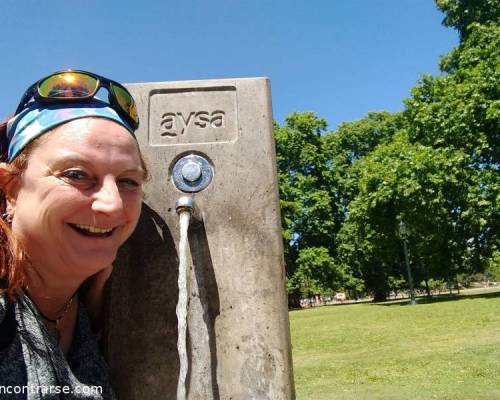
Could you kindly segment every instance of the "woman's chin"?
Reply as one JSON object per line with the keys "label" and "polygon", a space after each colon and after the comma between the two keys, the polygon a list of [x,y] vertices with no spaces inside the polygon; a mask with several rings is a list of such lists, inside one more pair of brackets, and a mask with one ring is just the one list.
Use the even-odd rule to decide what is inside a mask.
{"label": "woman's chin", "polygon": [[114,256],[102,257],[96,258],[98,257],[93,257],[88,259],[83,262],[79,262],[77,266],[78,267],[73,270],[77,270],[82,273],[82,278],[87,278],[112,265],[116,257],[116,253]]}

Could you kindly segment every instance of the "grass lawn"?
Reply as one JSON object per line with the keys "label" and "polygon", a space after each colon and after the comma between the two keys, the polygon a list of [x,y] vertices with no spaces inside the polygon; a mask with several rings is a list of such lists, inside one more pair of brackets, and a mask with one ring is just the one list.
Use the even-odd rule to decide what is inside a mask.
{"label": "grass lawn", "polygon": [[458,297],[437,299],[428,302],[422,299],[413,307],[407,301],[328,306],[290,312],[294,371],[297,400],[375,400],[379,399],[410,400],[489,400],[500,399],[500,294],[498,290],[472,294],[468,292]]}

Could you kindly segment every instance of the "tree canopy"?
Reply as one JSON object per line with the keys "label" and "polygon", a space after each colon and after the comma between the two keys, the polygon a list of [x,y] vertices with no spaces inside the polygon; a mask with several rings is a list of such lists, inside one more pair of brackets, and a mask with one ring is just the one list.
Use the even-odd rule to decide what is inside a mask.
{"label": "tree canopy", "polygon": [[437,7],[446,15],[443,21],[443,25],[457,29],[463,41],[468,36],[468,28],[471,23],[490,24],[498,24],[500,21],[500,3],[496,0],[436,0]]}
{"label": "tree canopy", "polygon": [[498,236],[500,216],[498,201],[500,196],[500,29],[498,25],[500,2],[491,0],[437,0],[438,7],[446,13],[444,24],[459,29],[461,44],[440,60],[441,75],[436,76],[424,75],[417,82],[401,113],[371,112],[357,121],[341,124],[335,131],[327,132],[327,121],[311,112],[289,114],[283,125],[275,127],[288,290],[293,303],[301,296],[344,290],[373,292],[379,300],[406,279],[401,234],[397,227],[404,221],[411,265],[418,282],[455,279],[458,274],[488,273],[492,276],[496,275],[500,246]]}

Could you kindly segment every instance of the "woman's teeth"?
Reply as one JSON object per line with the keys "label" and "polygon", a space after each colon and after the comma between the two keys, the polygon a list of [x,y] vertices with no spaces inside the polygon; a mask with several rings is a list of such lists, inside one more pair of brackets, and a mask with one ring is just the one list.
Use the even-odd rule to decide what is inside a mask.
{"label": "woman's teeth", "polygon": [[112,231],[113,230],[112,228],[104,229],[91,226],[83,225],[79,224],[75,224],[75,226],[81,229],[86,230],[92,233],[107,233]]}
{"label": "woman's teeth", "polygon": [[76,229],[80,232],[87,234],[92,234],[101,236],[101,235],[105,236],[109,236],[113,230],[115,228],[100,228],[92,226],[80,224],[71,224],[69,225]]}

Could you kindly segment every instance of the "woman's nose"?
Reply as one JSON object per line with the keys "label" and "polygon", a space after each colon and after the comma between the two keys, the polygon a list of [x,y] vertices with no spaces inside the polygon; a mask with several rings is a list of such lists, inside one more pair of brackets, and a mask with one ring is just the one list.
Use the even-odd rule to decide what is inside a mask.
{"label": "woman's nose", "polygon": [[114,177],[109,176],[104,179],[103,182],[98,191],[95,192],[94,196],[94,200],[92,204],[92,210],[98,212],[110,214],[123,211],[123,200],[121,196],[120,192]]}

